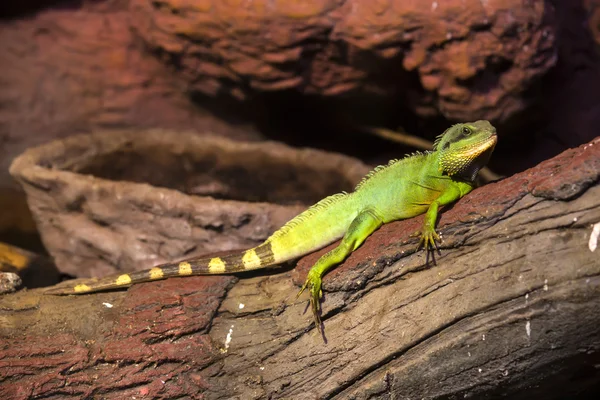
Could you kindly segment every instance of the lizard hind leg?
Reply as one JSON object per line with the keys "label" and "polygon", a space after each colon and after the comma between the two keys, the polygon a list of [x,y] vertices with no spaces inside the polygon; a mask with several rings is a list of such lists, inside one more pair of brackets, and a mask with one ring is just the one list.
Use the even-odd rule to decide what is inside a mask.
{"label": "lizard hind leg", "polygon": [[337,247],[320,257],[308,273],[306,281],[299,292],[297,298],[307,288],[310,294],[310,303],[316,327],[322,334],[322,324],[320,316],[321,311],[320,302],[322,295],[322,277],[329,269],[342,262],[356,249],[364,242],[364,240],[383,224],[383,220],[372,210],[368,209],[359,213],[351,223],[341,242]]}

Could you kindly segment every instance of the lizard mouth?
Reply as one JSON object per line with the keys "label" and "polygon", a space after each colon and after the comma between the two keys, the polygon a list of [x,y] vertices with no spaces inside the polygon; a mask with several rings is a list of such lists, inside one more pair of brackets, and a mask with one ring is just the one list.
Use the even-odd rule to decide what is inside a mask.
{"label": "lizard mouth", "polygon": [[476,158],[490,150],[494,148],[497,142],[497,136],[495,132],[492,132],[489,136],[476,143],[472,144],[461,151],[461,156],[466,160],[472,160]]}

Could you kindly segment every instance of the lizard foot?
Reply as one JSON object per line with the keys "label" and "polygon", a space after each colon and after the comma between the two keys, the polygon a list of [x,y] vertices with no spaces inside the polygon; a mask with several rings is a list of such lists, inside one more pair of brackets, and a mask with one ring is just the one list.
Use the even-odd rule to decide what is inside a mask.
{"label": "lizard foot", "polygon": [[420,238],[418,246],[419,250],[422,246],[426,251],[435,250],[439,250],[436,242],[441,241],[440,237],[434,229],[428,228],[424,228],[419,234]]}
{"label": "lizard foot", "polygon": [[314,319],[315,324],[319,332],[322,333],[322,322],[320,316],[321,311],[320,300],[322,296],[322,292],[321,287],[322,283],[321,278],[317,273],[314,273],[312,269],[309,273],[306,280],[296,297],[297,298],[308,288],[310,295],[310,303]]}
{"label": "lizard foot", "polygon": [[411,235],[411,237],[419,237],[420,239],[417,247],[417,251],[423,247],[427,254],[426,264],[430,263],[429,262],[429,255],[431,254],[434,265],[436,264],[435,259],[435,251],[440,252],[436,242],[441,242],[441,238],[437,233],[434,228],[428,227],[425,225],[422,229],[418,231]]}
{"label": "lizard foot", "polygon": [[435,229],[424,226],[423,228],[410,235],[410,237],[419,237],[419,243],[417,246],[417,250],[420,250],[422,246],[427,250],[439,250],[436,242],[441,242],[442,240],[435,230]]}

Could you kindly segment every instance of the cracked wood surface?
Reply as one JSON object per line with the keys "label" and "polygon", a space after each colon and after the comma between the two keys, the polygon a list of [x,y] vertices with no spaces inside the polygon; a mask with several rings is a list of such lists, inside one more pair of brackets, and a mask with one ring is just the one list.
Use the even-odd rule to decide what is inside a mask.
{"label": "cracked wood surface", "polygon": [[598,377],[589,371],[599,363],[600,329],[600,256],[588,248],[592,225],[600,222],[600,138],[520,174],[480,188],[444,212],[439,225],[445,241],[436,265],[425,266],[423,252],[415,253],[416,240],[408,237],[419,225],[422,217],[383,226],[340,266],[326,276],[324,311],[326,345],[313,327],[304,301],[293,299],[309,267],[326,249],[301,259],[296,270],[281,269],[240,277],[192,277],[138,285],[129,290],[75,297],[49,297],[36,290],[7,295],[0,299],[0,397],[19,399],[40,396],[123,398],[129,396],[171,398],[245,399],[258,398],[286,399],[465,398],[512,394],[514,399],[543,393],[546,399],[558,398],[597,385]]}

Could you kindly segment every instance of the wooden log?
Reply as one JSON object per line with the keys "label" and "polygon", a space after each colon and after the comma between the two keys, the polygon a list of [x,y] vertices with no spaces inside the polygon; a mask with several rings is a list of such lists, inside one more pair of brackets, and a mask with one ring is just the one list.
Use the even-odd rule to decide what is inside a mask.
{"label": "wooden log", "polygon": [[325,277],[324,316],[326,344],[314,328],[304,299],[293,300],[309,266],[327,249],[303,258],[295,270],[260,271],[255,276],[189,277],[137,285],[129,290],[70,297],[51,297],[36,289],[7,295],[0,299],[0,398],[23,399],[39,397],[124,399],[129,398],[281,399],[490,398],[501,395],[517,398],[572,398],[586,390],[598,389],[597,365],[600,361],[600,259],[597,247],[600,217],[600,139],[566,152],[527,171],[476,190],[444,213],[439,224],[445,240],[436,265],[425,265],[424,252],[415,252],[416,240],[408,237],[419,225],[422,217],[384,225],[339,267]]}

